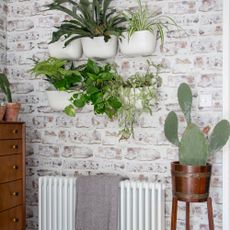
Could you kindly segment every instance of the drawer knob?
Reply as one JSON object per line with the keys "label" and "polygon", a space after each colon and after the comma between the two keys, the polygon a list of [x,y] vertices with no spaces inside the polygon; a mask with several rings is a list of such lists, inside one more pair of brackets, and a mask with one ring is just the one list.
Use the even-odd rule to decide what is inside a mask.
{"label": "drawer knob", "polygon": [[13,192],[12,195],[14,196],[18,196],[19,194],[19,192]]}
{"label": "drawer knob", "polygon": [[19,222],[19,219],[17,218],[13,218],[13,222],[15,223]]}
{"label": "drawer knob", "polygon": [[18,169],[18,166],[17,165],[13,165],[13,167],[12,168],[16,170]]}
{"label": "drawer knob", "polygon": [[13,145],[12,148],[14,149],[18,149],[18,145]]}
{"label": "drawer knob", "polygon": [[17,134],[18,132],[18,130],[17,129],[13,129],[12,133],[13,131],[13,134]]}

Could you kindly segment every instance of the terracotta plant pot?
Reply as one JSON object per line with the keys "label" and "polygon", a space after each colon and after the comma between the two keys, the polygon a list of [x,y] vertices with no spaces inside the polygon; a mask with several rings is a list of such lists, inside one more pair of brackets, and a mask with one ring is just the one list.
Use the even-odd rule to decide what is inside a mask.
{"label": "terracotta plant pot", "polygon": [[183,165],[178,162],[173,162],[171,163],[172,185],[172,190],[173,196],[177,197],[177,199],[181,201],[192,202],[201,202],[206,201],[209,196],[209,192],[211,173],[211,169],[212,167],[209,163],[205,166],[197,166]]}
{"label": "terracotta plant pot", "polygon": [[7,103],[6,106],[6,112],[4,118],[5,121],[17,121],[18,116],[21,106],[21,104],[17,103]]}
{"label": "terracotta plant pot", "polygon": [[6,105],[2,105],[1,107],[0,105],[0,120],[3,120],[3,118],[5,114],[6,109]]}

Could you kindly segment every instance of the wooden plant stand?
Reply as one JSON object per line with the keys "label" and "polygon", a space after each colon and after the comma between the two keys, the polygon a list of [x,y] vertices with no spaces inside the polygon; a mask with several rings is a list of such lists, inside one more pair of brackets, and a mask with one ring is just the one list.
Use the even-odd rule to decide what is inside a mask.
{"label": "wooden plant stand", "polygon": [[[178,199],[175,195],[173,198],[172,205],[171,222],[171,230],[176,230],[177,214],[177,209],[178,205],[177,205],[179,200]],[[212,201],[211,197],[208,197],[206,201],[207,202],[208,216],[209,226],[209,230],[214,230],[213,213],[212,205]],[[186,202],[186,230],[190,230],[190,201],[183,201]],[[205,201],[200,201],[203,202]]]}
{"label": "wooden plant stand", "polygon": [[190,203],[195,202],[207,202],[208,214],[209,226],[209,230],[214,230],[213,213],[212,204],[212,200],[209,195],[209,191],[211,174],[211,165],[209,164],[202,166],[198,166],[182,165],[178,162],[171,162],[172,186],[173,199],[172,203],[171,224],[171,230],[176,230],[177,214],[177,207],[178,201],[182,201],[186,203],[186,230],[190,230]]}

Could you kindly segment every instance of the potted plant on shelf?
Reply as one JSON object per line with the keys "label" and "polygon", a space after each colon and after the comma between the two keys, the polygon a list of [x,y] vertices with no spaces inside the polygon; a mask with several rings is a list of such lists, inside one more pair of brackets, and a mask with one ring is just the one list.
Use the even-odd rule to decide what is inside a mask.
{"label": "potted plant on shelf", "polygon": [[55,111],[63,111],[70,103],[69,99],[70,99],[74,92],[78,87],[81,83],[82,80],[81,75],[78,70],[75,70],[72,63],[67,60],[62,60],[55,58],[50,57],[46,60],[42,61],[37,61],[34,67],[29,71],[37,76],[41,75],[44,76],[46,81],[50,82],[52,87],[47,90],[46,92],[48,99],[50,107]]}
{"label": "potted plant on shelf", "polygon": [[125,15],[128,25],[128,31],[123,33],[119,44],[121,53],[127,56],[135,56],[140,55],[145,56],[153,54],[155,50],[157,38],[160,38],[161,42],[161,46],[163,46],[164,40],[164,30],[169,28],[167,26],[174,26],[179,27],[176,23],[171,17],[160,15],[158,11],[150,12],[147,6],[142,6],[141,0],[137,0],[138,4],[137,10],[127,11]]}
{"label": "potted plant on shelf", "polygon": [[64,38],[66,37],[61,37],[58,41],[51,43],[48,45],[48,49],[50,57],[59,58],[57,59],[73,60],[71,61],[78,60],[82,55],[82,47],[80,39],[76,39],[72,41],[67,45],[65,46],[66,39]]}
{"label": "potted plant on shelf", "polygon": [[[133,75],[123,82],[122,86],[120,88],[120,95],[122,103],[122,106],[119,111],[119,124],[122,129],[120,132],[120,139],[127,139],[134,135],[134,125],[138,120],[142,113],[150,113],[152,116],[152,108],[157,102],[157,95],[158,89],[161,85],[161,77],[159,76],[160,66],[155,64],[148,61],[148,67],[146,72],[142,74],[141,73],[137,73]],[[155,68],[155,71],[150,70],[151,66]]]}
{"label": "potted plant on shelf", "polygon": [[111,119],[117,117],[118,111],[122,105],[119,96],[119,90],[121,79],[112,65],[108,63],[103,65],[98,64],[92,60],[88,59],[87,63],[76,68],[81,73],[83,81],[80,90],[73,95],[71,99],[72,104],[68,106],[65,110],[66,114],[70,116],[75,116],[76,112],[75,108],[83,108],[87,104],[92,105],[94,110],[95,114],[104,114]]}
{"label": "potted plant on shelf", "polygon": [[[67,13],[72,19],[67,21],[63,21],[63,22],[56,32],[53,33],[53,37],[51,43],[56,42],[64,35],[66,39],[65,44],[66,46],[71,42],[77,39],[81,38],[84,53],[86,57],[95,58],[108,58],[112,57],[116,55],[117,49],[118,38],[125,29],[121,24],[126,20],[123,16],[117,13],[115,9],[109,7],[112,1],[113,0],[95,0],[91,1],[87,0],[82,0],[78,3],[70,0],[54,0],[54,2],[48,5],[47,4],[48,10],[58,10]],[[69,9],[62,4],[67,2],[72,4],[72,10]]]}
{"label": "potted plant on shelf", "polygon": [[[211,165],[207,162],[209,157],[222,148],[228,140],[230,133],[230,123],[226,120],[221,120],[214,128],[211,134],[209,136],[208,133],[209,127],[206,127],[202,132],[197,125],[193,123],[191,119],[192,99],[192,93],[190,88],[187,84],[183,83],[178,87],[178,102],[187,122],[187,126],[180,141],[178,137],[178,119],[175,112],[170,112],[167,117],[165,122],[164,129],[165,135],[168,140],[179,148],[179,161],[173,162],[171,163],[172,183],[172,189],[174,200],[179,200],[187,202],[198,202],[207,201],[209,194],[211,171]],[[176,223],[175,225],[176,217],[172,222],[172,229],[176,229]],[[173,214],[176,215],[174,210]]]}
{"label": "potted plant on shelf", "polygon": [[0,73],[0,89],[5,95],[7,101],[6,106],[6,110],[4,116],[4,120],[9,121],[16,121],[18,117],[19,111],[21,106],[20,103],[15,102],[17,103],[12,102],[12,97],[10,88],[10,84],[7,77],[4,73]]}

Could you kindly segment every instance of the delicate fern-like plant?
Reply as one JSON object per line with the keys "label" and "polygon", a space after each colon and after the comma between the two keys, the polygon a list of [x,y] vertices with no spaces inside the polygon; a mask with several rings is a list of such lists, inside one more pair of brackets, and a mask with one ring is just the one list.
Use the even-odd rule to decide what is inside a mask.
{"label": "delicate fern-like plant", "polygon": [[[63,12],[67,14],[73,18],[70,20],[66,20],[62,22],[61,26],[57,27],[57,31],[53,33],[51,43],[58,41],[63,35],[67,38],[65,45],[67,45],[72,41],[79,38],[84,37],[89,37],[91,38],[100,36],[104,36],[104,39],[106,42],[110,39],[111,35],[120,36],[125,29],[125,27],[121,24],[126,21],[125,17],[120,14],[116,12],[116,10],[110,7],[112,0],[91,0],[93,1],[86,0],[82,0],[78,3],[71,0],[54,0],[54,2],[47,5],[48,10],[58,10]],[[67,8],[63,3],[69,3],[72,5],[72,9]]]}

